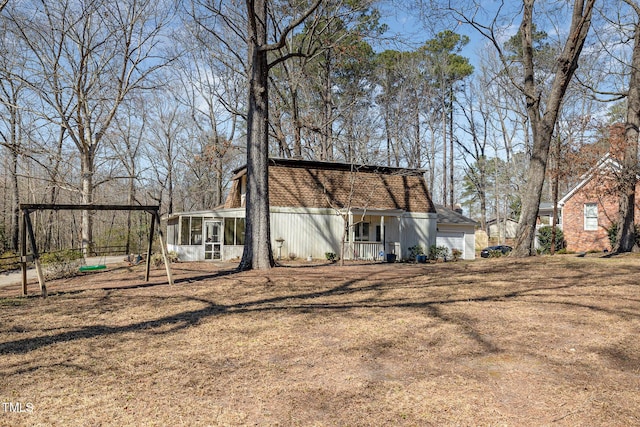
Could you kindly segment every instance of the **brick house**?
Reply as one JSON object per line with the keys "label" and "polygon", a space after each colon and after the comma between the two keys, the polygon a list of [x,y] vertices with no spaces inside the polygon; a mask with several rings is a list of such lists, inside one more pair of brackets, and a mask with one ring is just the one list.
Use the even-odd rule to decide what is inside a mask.
{"label": "brick house", "polygon": [[[608,236],[608,230],[617,219],[619,198],[616,188],[617,179],[616,174],[620,169],[620,164],[610,155],[605,155],[598,164],[581,177],[580,182],[569,191],[559,202],[559,206],[562,210],[562,229],[568,250],[578,252],[612,250]],[[637,197],[635,209],[635,222],[640,224],[640,205]],[[640,195],[640,185],[635,191]]]}
{"label": "brick house", "polygon": [[[269,159],[269,193],[271,234],[274,257],[323,258],[328,251],[339,255],[345,230],[345,259],[383,260],[386,254],[393,253],[400,259],[407,258],[411,247],[417,244],[427,249],[436,243],[438,215],[424,180],[424,170],[289,159]],[[168,217],[167,235],[168,249],[177,253],[180,259],[193,261],[202,260],[212,261],[237,259],[242,255],[244,239],[246,167],[235,170],[231,187],[224,206],[208,211],[174,213]],[[465,259],[472,259],[476,256],[471,244],[469,251],[462,247]]]}

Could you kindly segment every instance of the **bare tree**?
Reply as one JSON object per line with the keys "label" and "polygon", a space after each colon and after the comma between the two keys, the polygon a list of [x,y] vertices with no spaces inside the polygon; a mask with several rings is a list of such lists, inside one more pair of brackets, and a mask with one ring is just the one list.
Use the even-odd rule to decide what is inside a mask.
{"label": "bare tree", "polygon": [[[7,153],[7,161],[9,176],[9,185],[11,196],[9,205],[10,215],[10,235],[9,240],[10,248],[17,252],[19,237],[19,212],[20,194],[18,173],[19,159],[24,147],[23,141],[24,137],[23,126],[23,105],[27,90],[21,77],[26,71],[22,65],[24,58],[24,51],[23,46],[19,39],[3,24],[3,31],[4,35],[0,41],[0,106],[2,113],[0,117],[0,144]],[[5,0],[0,6],[2,9],[6,4]]]}
{"label": "bare tree", "polygon": [[[561,52],[555,60],[555,68],[548,93],[541,90],[534,58],[534,8],[535,0],[522,0],[522,17],[519,29],[521,44],[520,60],[522,61],[522,75],[520,79],[511,76],[511,82],[519,89],[526,101],[527,113],[533,143],[522,200],[522,208],[513,256],[530,256],[536,253],[534,246],[536,224],[545,176],[551,141],[558,116],[566,90],[578,66],[578,61],[590,28],[595,0],[574,0],[571,12],[570,26]],[[496,33],[498,16],[489,24],[478,22],[478,6],[465,10],[465,5],[458,8],[449,10],[460,21],[470,25],[491,42],[499,54],[506,72],[510,71],[508,58]],[[499,6],[498,13],[503,9]]]}
{"label": "bare tree", "polygon": [[619,181],[620,185],[619,212],[617,220],[617,233],[615,245],[613,251],[617,253],[632,251],[636,245],[636,233],[634,221],[635,217],[635,207],[637,178],[639,170],[638,163],[638,140],[640,133],[640,6],[636,1],[630,0],[623,1],[632,8],[635,13],[633,47],[629,85],[627,96],[627,105],[625,129],[625,139],[624,150],[621,162],[622,168]]}
{"label": "bare tree", "polygon": [[[269,73],[274,67],[290,58],[317,54],[331,46],[310,52],[307,48],[312,45],[311,41],[331,27],[331,21],[346,13],[354,13],[349,3],[326,0],[314,0],[300,10],[288,6],[284,7],[276,1],[262,0],[247,0],[244,11],[229,4],[203,0],[194,3],[202,9],[194,13],[197,22],[218,39],[222,44],[229,45],[232,41],[223,37],[231,34],[242,38],[246,49],[235,53],[238,63],[245,64],[248,92],[248,99],[246,107],[247,133],[247,186],[246,203],[247,221],[243,256],[239,269],[267,269],[274,265],[270,237],[268,190],[269,118]],[[304,39],[297,44],[298,50],[283,50],[293,32],[304,24],[306,29],[300,33]],[[241,58],[241,52],[246,52],[246,58]]]}
{"label": "bare tree", "polygon": [[[87,3],[70,0],[57,2],[22,2],[8,13],[11,20],[31,50],[33,61],[30,65],[37,80],[30,82],[32,86],[52,109],[49,119],[64,129],[80,154],[82,203],[89,204],[94,203],[96,157],[104,137],[109,131],[118,110],[127,97],[134,91],[147,88],[148,76],[168,62],[158,55],[158,44],[171,9],[166,4],[148,0],[128,0],[123,2],[97,1]],[[87,249],[91,244],[93,223],[90,211],[84,211],[82,217],[82,246]]]}

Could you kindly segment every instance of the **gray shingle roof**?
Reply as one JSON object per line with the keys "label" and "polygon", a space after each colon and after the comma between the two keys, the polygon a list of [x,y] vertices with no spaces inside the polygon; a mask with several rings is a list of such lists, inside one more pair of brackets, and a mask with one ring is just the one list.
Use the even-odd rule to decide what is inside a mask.
{"label": "gray shingle roof", "polygon": [[472,224],[476,226],[477,222],[467,217],[462,214],[455,211],[442,205],[436,204],[435,207],[437,212],[438,218],[438,223],[449,224]]}

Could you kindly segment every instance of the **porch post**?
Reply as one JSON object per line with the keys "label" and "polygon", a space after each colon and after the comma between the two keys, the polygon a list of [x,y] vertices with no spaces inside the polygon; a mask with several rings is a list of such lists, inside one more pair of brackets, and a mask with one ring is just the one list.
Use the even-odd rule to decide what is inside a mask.
{"label": "porch post", "polygon": [[385,232],[384,215],[382,215],[381,218],[381,230],[382,246],[382,250],[383,254],[386,254],[386,237]]}
{"label": "porch post", "polygon": [[397,259],[400,260],[402,259],[403,250],[405,242],[405,237],[403,227],[404,229],[404,214],[402,214],[402,215],[398,217],[399,225],[399,248],[397,248],[399,253],[397,255]]}
{"label": "porch post", "polygon": [[351,210],[349,210],[348,215],[348,221],[349,249],[349,259],[353,260],[354,248],[353,246],[354,238],[353,215]]}

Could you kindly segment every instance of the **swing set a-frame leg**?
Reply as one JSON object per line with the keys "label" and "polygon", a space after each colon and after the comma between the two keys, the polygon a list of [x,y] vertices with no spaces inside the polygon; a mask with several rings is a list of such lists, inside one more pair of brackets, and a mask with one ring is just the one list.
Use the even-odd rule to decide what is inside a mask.
{"label": "swing set a-frame leg", "polygon": [[23,221],[22,236],[21,238],[22,242],[22,258],[21,262],[22,266],[22,290],[23,296],[27,294],[27,277],[26,242],[26,235],[28,234],[31,247],[33,254],[34,260],[42,297],[47,298],[47,291],[43,271],[40,262],[34,233],[30,217],[30,211],[25,210],[22,217]]}
{"label": "swing set a-frame leg", "polygon": [[152,216],[152,220],[150,226],[149,239],[147,255],[145,280],[149,282],[150,272],[150,267],[153,239],[155,231],[155,226],[157,225],[161,251],[166,271],[168,282],[170,285],[174,285],[171,268],[161,228],[161,223],[159,214],[157,210],[150,212]]}

